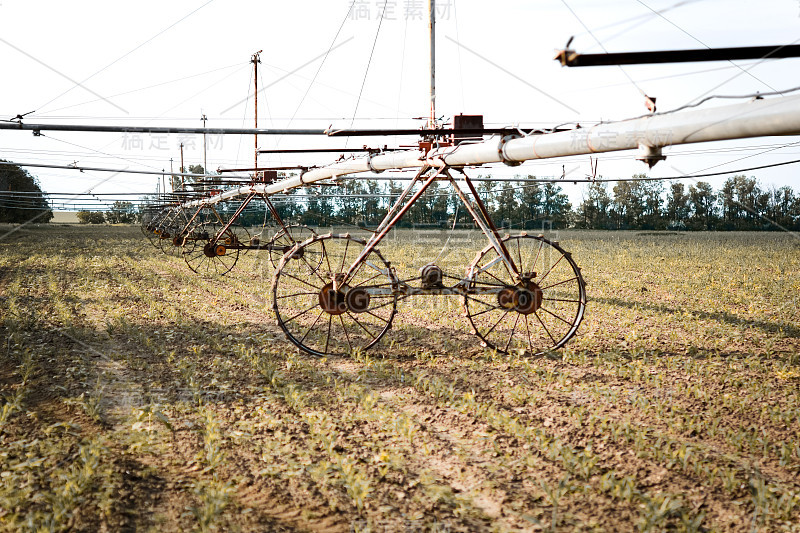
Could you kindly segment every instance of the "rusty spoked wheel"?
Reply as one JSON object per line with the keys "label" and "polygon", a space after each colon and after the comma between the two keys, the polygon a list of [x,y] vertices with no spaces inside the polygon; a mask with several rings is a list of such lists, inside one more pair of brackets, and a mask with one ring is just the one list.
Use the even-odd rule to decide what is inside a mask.
{"label": "rusty spoked wheel", "polygon": [[192,271],[205,276],[223,276],[232,270],[239,258],[239,238],[231,228],[213,242],[214,238],[222,227],[217,220],[211,218],[197,224],[183,237],[183,245],[182,249],[184,260]]}
{"label": "rusty spoked wheel", "polygon": [[278,323],[290,341],[302,350],[315,356],[342,355],[373,346],[389,330],[396,311],[397,295],[397,280],[387,261],[376,249],[358,263],[352,274],[345,279],[347,271],[364,249],[365,241],[346,234],[329,234],[313,237],[295,246],[281,258],[273,279],[273,307]]}
{"label": "rusty spoked wheel", "polygon": [[171,208],[164,208],[154,213],[146,221],[143,217],[142,230],[152,245],[156,248],[160,249],[160,238],[161,228],[164,222],[171,213]]}
{"label": "rusty spoked wheel", "polygon": [[179,207],[173,207],[165,217],[160,226],[159,239],[158,245],[162,252],[169,256],[180,257],[182,253],[181,247],[183,242],[181,233],[183,232],[188,221],[185,211]]}
{"label": "rusty spoked wheel", "polygon": [[[269,257],[272,266],[276,268],[284,254],[290,250],[293,246],[317,235],[309,226],[299,225],[290,225],[278,230],[268,243]],[[310,262],[319,265],[322,261],[321,253],[318,257],[314,257]]]}
{"label": "rusty spoked wheel", "polygon": [[162,215],[163,210],[154,206],[145,206],[142,212],[141,221],[141,231],[148,240],[154,247],[158,247],[157,241],[158,237],[155,233],[156,225],[159,219]]}
{"label": "rusty spoked wheel", "polygon": [[465,295],[465,310],[474,334],[478,336],[484,346],[505,353],[520,353],[536,355],[562,347],[576,334],[584,313],[586,302],[585,284],[579,269],[569,253],[562,249],[558,243],[541,236],[531,236],[524,234],[503,238],[506,248],[521,274],[521,279],[512,275],[493,247],[489,246],[481,251],[470,266],[471,278],[470,294]]}

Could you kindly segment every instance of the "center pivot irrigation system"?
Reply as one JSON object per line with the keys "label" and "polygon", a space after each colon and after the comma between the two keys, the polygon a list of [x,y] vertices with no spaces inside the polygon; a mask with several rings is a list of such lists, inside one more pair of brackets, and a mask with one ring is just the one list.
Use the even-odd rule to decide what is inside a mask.
{"label": "center pivot irrigation system", "polygon": [[[142,226],[146,235],[167,253],[180,253],[194,272],[223,275],[233,268],[240,254],[248,250],[266,252],[275,268],[272,286],[272,306],[278,322],[290,341],[302,350],[320,356],[345,353],[373,347],[391,327],[400,300],[414,296],[451,295],[461,298],[471,329],[484,346],[505,353],[539,354],[562,347],[577,333],[587,302],[584,279],[571,254],[543,235],[501,235],[465,169],[495,162],[515,166],[529,160],[637,149],[637,158],[651,167],[663,158],[663,146],[766,136],[800,134],[800,95],[758,98],[745,103],[712,108],[650,114],[639,118],[563,130],[485,129],[481,115],[455,116],[451,128],[442,127],[435,118],[435,0],[429,0],[431,49],[430,112],[427,126],[420,130],[278,130],[254,129],[158,128],[126,128],[29,124],[0,124],[5,129],[144,132],[158,133],[277,134],[344,136],[413,135],[420,137],[414,150],[360,149],[339,152],[368,152],[316,168],[295,168],[300,174],[278,180],[276,168],[258,169],[256,139],[256,164],[251,179],[225,191],[218,188],[189,197],[176,195],[144,210]],[[466,267],[464,277],[450,275],[433,262],[424,266],[417,276],[403,280],[377,247],[434,181],[448,182],[489,243]],[[347,234],[317,234],[308,227],[285,224],[269,198],[311,184],[321,185],[348,174],[413,169],[417,171],[371,236],[366,240]],[[776,47],[586,55],[565,49],[555,58],[568,66],[780,57],[798,57],[798,47]],[[263,201],[279,230],[264,242],[261,232],[252,236],[236,221],[253,200]],[[220,204],[240,201],[232,216],[223,216]],[[257,70],[257,53],[251,60]]]}

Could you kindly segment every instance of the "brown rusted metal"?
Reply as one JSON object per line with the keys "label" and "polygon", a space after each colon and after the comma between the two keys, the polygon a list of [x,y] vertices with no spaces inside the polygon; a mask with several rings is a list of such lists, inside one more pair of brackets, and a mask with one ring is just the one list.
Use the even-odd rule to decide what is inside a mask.
{"label": "brown rusted metal", "polygon": [[[358,266],[374,249],[377,245],[405,214],[413,205],[417,200],[427,189],[447,168],[443,167],[438,169],[429,177],[423,182],[421,188],[409,199],[407,203],[400,208],[391,220],[388,221],[380,232],[374,235],[366,245],[364,249],[349,269],[344,279],[346,281]],[[399,197],[398,202],[403,200]],[[393,207],[397,206],[397,202]]]}
{"label": "brown rusted metal", "polygon": [[221,230],[211,239],[210,244],[216,244],[220,237],[226,233],[247,206],[256,195],[255,193],[250,193],[245,199],[236,211],[223,226]]}
{"label": "brown rusted metal", "polygon": [[477,191],[471,181],[466,174],[463,174],[463,178],[474,198],[478,208],[484,220],[494,236],[503,252],[503,254],[513,269],[512,275],[516,275],[519,276],[520,272],[511,255],[508,251],[495,225],[484,204],[480,198]]}

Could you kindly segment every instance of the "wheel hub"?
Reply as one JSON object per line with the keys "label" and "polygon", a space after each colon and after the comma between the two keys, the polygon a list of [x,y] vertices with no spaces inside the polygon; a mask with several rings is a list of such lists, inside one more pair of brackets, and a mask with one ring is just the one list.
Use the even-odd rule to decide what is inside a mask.
{"label": "wheel hub", "polygon": [[536,283],[528,279],[523,281],[520,287],[517,287],[514,294],[514,309],[525,316],[533,313],[538,310],[541,306],[543,298],[543,291]]}
{"label": "wheel hub", "polygon": [[216,243],[218,244],[207,243],[204,247],[203,252],[206,257],[212,258],[225,255],[228,249],[222,244]]}
{"label": "wheel hub", "polygon": [[346,289],[346,287],[342,287],[338,290],[334,290],[332,282],[323,286],[319,293],[319,303],[324,312],[336,316],[343,314],[348,310],[348,305],[345,293],[342,289]]}
{"label": "wheel hub", "polygon": [[[303,259],[305,251],[304,248],[300,247],[289,257],[292,259]],[[282,253],[285,254],[290,251],[291,251],[294,245],[290,245],[282,248]]]}
{"label": "wheel hub", "polygon": [[368,310],[371,298],[370,295],[365,288],[356,288],[349,290],[346,294],[345,299],[347,307],[349,310],[355,313],[362,313]]}
{"label": "wheel hub", "polygon": [[531,314],[538,310],[541,306],[543,298],[543,290],[534,282],[528,279],[515,286],[508,286],[502,289],[498,294],[498,303],[500,307],[509,311],[513,310],[525,315]]}

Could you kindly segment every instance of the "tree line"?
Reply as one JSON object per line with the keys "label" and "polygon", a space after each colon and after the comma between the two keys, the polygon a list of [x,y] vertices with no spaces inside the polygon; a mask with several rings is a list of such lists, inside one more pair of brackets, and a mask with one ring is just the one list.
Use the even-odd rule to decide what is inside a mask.
{"label": "tree line", "polygon": [[[640,174],[612,185],[605,182],[596,182],[585,186],[579,205],[573,206],[559,184],[550,182],[539,183],[492,180],[490,175],[475,183],[479,194],[497,226],[513,229],[570,228],[594,229],[677,230],[773,230],[782,228],[800,231],[800,198],[791,187],[764,187],[756,178],[739,175],[729,177],[717,191],[707,182],[657,181]],[[347,179],[336,185],[308,187],[272,197],[272,203],[285,221],[315,226],[346,225],[376,227],[407,182]],[[434,182],[409,210],[398,225],[402,227],[474,227],[471,217],[452,188],[446,182]],[[87,223],[123,223],[135,221],[137,213],[130,202],[118,202],[105,213],[79,212],[80,221]],[[263,202],[254,201],[240,216],[239,223],[248,226],[258,226],[272,219]],[[239,203],[233,202],[219,207],[223,216],[232,215]],[[202,166],[190,167],[193,172],[202,173]],[[188,179],[184,186],[191,191],[194,184]],[[535,176],[527,175],[525,179],[536,180]]]}
{"label": "tree line", "polygon": [[[764,187],[753,177],[738,175],[727,179],[718,191],[704,181],[686,183],[679,181],[667,182],[646,180],[646,175],[634,175],[631,181],[621,181],[612,186],[603,182],[592,183],[585,187],[580,203],[575,207],[557,183],[522,183],[510,181],[481,181],[477,183],[479,195],[498,226],[519,229],[534,229],[542,227],[596,229],[751,230],[800,229],[800,198],[791,187]],[[273,199],[276,208],[283,219],[311,225],[334,225],[338,223],[375,227],[406,184],[393,181],[349,180],[339,185],[308,188]],[[401,220],[400,227],[473,227],[471,217],[449,185],[435,182]],[[266,215],[265,208],[260,205],[243,214],[245,224],[260,224]]]}
{"label": "tree line", "polygon": [[[796,230],[800,229],[800,200],[791,187],[763,187],[754,176],[737,175],[728,178],[720,189],[715,191],[709,183],[701,181],[688,184],[678,181],[667,183],[656,181],[629,181],[617,183],[610,191],[605,183],[590,184],[584,192],[583,200],[573,215],[574,227],[597,229],[665,229],[688,230],[777,230],[781,228]],[[644,178],[642,174],[633,178]]]}
{"label": "tree line", "polygon": [[[0,223],[23,223],[32,221],[42,223],[50,221],[53,217],[53,213],[40,187],[38,180],[24,169],[16,165],[4,164],[0,166]],[[0,159],[0,162],[7,163],[7,161]]]}
{"label": "tree line", "polygon": [[[378,225],[390,207],[403,191],[407,182],[352,179],[335,186],[311,187],[271,198],[275,208],[284,220],[311,225],[333,225],[342,224],[373,228]],[[571,221],[571,205],[567,196],[558,185],[549,183],[528,185],[512,184],[502,188],[500,181],[481,181],[476,184],[479,195],[497,224],[501,226],[531,229],[547,224],[556,227],[567,227]],[[398,225],[400,227],[474,227],[474,222],[454,190],[446,183],[434,182],[407,212]],[[242,214],[242,224],[249,225],[263,221],[266,212],[263,206],[257,205]],[[232,205],[226,208],[233,212],[236,206]]]}

